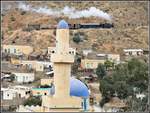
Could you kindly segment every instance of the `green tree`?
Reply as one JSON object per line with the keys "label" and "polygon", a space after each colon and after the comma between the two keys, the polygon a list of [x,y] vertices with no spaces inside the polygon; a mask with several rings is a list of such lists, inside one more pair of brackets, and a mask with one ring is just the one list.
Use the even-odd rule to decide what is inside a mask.
{"label": "green tree", "polygon": [[107,69],[111,67],[114,67],[114,63],[109,60],[106,60],[104,63],[104,64],[106,68]]}
{"label": "green tree", "polygon": [[102,79],[106,74],[106,69],[104,65],[102,64],[98,64],[98,66],[96,70],[96,73],[99,79]]}
{"label": "green tree", "polygon": [[[126,99],[128,100],[128,106],[130,106],[131,104],[130,100],[131,101],[135,101],[132,104],[132,107],[128,107],[127,111],[135,111],[139,109],[139,110],[143,110],[147,108],[145,108],[146,103],[146,99],[142,101],[136,99],[135,94],[140,92],[141,93],[147,94],[148,92],[148,64],[147,64],[144,62],[136,59],[132,59],[126,63],[121,64],[117,65],[110,76],[108,76],[102,77],[104,78],[100,80],[100,90],[102,94],[103,98],[100,104],[101,105],[102,105],[106,102],[111,98],[116,96],[120,98],[121,99]],[[128,99],[130,97],[131,97],[129,100]],[[137,88],[136,89],[136,90],[133,89]],[[139,105],[140,107],[140,108],[138,107]]]}
{"label": "green tree", "polygon": [[37,105],[41,106],[42,102],[41,98],[39,97],[32,97],[28,98],[26,101],[25,99],[24,105],[29,105],[29,106],[33,105]]}

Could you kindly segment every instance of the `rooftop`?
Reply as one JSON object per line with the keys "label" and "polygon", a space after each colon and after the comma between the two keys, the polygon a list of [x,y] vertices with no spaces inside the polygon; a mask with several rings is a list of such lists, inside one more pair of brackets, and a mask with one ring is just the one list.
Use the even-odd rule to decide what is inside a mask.
{"label": "rooftop", "polygon": [[91,52],[93,53],[88,53],[87,58],[86,56],[87,59],[100,60],[105,60],[106,58],[106,56],[98,56],[96,52]]}

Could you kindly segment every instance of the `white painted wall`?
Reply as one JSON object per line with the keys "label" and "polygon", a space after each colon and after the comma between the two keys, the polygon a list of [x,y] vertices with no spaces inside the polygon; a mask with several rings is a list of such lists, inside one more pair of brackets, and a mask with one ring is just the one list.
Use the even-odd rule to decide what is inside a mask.
{"label": "white painted wall", "polygon": [[2,99],[5,100],[12,100],[15,96],[16,98],[16,92],[13,91],[8,89],[7,87],[6,89],[4,88],[1,89],[2,93]]}
{"label": "white painted wall", "polygon": [[15,74],[15,80],[19,83],[21,83],[26,82],[24,83],[29,82],[33,82],[35,78],[35,77],[34,73],[12,73]]}

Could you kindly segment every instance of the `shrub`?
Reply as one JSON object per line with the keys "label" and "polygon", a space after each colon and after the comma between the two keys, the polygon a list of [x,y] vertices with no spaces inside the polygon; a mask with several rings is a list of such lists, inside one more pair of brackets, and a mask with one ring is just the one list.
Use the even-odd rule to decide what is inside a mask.
{"label": "shrub", "polygon": [[21,14],[21,15],[25,15],[26,13],[26,11],[22,11]]}
{"label": "shrub", "polygon": [[73,38],[73,41],[78,44],[81,40],[79,35],[75,35]]}
{"label": "shrub", "polygon": [[28,98],[24,103],[24,107],[26,105],[32,106],[30,105],[37,105],[41,106],[42,102],[41,98],[39,97],[32,97]]}

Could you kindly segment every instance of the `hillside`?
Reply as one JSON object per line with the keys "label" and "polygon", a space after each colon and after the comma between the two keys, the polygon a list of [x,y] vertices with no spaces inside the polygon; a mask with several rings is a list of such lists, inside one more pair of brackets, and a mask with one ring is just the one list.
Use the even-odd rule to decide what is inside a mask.
{"label": "hillside", "polygon": [[[66,6],[73,7],[77,10],[82,10],[87,9],[91,7],[94,7],[103,11],[112,16],[112,20],[111,21],[115,27],[111,29],[88,29],[70,30],[70,34],[71,36],[70,40],[71,42],[71,46],[78,48],[78,50],[82,50],[84,48],[92,48],[96,51],[103,52],[110,52],[121,53],[123,48],[142,48],[147,49],[148,47],[148,7],[147,2],[109,2],[102,1],[98,2],[93,2],[38,2],[25,2],[35,8],[47,6],[48,8],[60,10]],[[22,29],[29,24],[49,24],[56,25],[59,20],[64,19],[70,23],[96,23],[111,22],[107,20],[103,18],[90,17],[86,18],[80,17],[82,18],[73,18],[69,19],[68,17],[62,16],[58,16],[60,17],[55,16],[37,13],[29,11],[23,11],[18,8],[18,2],[3,2],[2,5],[3,10],[1,15],[2,19],[2,27],[3,37],[2,44],[19,44],[30,45],[35,46],[36,50],[40,50],[54,45],[55,39],[54,30],[43,30],[27,32],[23,31]],[[83,32],[85,36],[82,43],[76,44],[72,41],[73,34],[77,32]]]}

